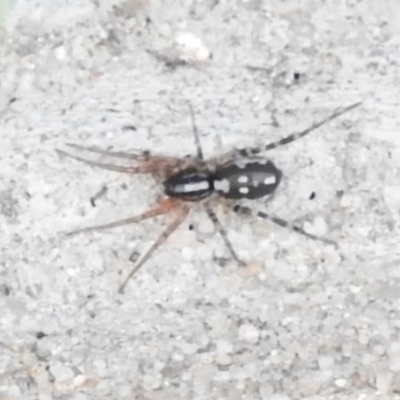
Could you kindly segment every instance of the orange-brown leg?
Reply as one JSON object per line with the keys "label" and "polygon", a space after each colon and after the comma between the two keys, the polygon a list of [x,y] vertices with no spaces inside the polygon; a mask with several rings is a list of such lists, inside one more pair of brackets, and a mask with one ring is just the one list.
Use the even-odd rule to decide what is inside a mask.
{"label": "orange-brown leg", "polygon": [[189,212],[190,208],[187,204],[181,203],[181,207],[177,208],[177,215],[175,219],[162,233],[149,249],[142,257],[138,264],[133,268],[119,288],[119,293],[123,293],[126,286],[131,277],[145,264],[152,255],[167,239],[177,228],[185,219]]}
{"label": "orange-brown leg", "polygon": [[97,167],[108,170],[132,174],[139,173],[146,173],[159,172],[170,169],[176,167],[176,165],[168,165],[167,163],[155,162],[147,162],[137,166],[128,167],[124,166],[118,166],[113,164],[107,163],[103,163],[86,159],[79,156],[73,155],[61,150],[56,150],[59,155],[66,157],[71,158],[84,163],[91,166]]}
{"label": "orange-brown leg", "polygon": [[170,198],[166,198],[158,204],[152,208],[145,212],[139,215],[110,223],[102,225],[87,227],[83,228],[67,233],[68,237],[79,233],[95,231],[109,229],[126,225],[134,223],[140,222],[146,219],[155,217],[159,215],[165,214],[178,207],[182,202],[178,199]]}
{"label": "orange-brown leg", "polygon": [[102,150],[94,146],[84,146],[76,144],[68,143],[67,146],[81,150],[112,157],[132,160],[149,162],[172,163],[180,162],[181,160],[175,157],[162,156],[158,155],[152,155],[145,151],[138,153],[132,153],[117,151]]}

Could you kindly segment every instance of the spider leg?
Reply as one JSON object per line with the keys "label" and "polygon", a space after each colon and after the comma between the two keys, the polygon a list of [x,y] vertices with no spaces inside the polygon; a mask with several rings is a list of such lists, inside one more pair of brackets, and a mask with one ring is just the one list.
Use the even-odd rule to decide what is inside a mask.
{"label": "spider leg", "polygon": [[239,266],[245,266],[245,263],[239,258],[234,250],[232,245],[228,238],[227,234],[223,226],[219,220],[217,216],[210,206],[210,205],[206,203],[205,206],[206,211],[209,217],[212,221],[217,230],[221,236],[225,244],[233,259],[237,262]]}
{"label": "spider leg", "polygon": [[193,133],[194,133],[195,143],[197,151],[197,159],[201,161],[205,160],[204,159],[203,153],[200,142],[198,131],[196,124],[195,119],[193,108],[190,102],[188,102],[188,105],[190,113],[192,125]]}
{"label": "spider leg", "polygon": [[[141,165],[130,167],[122,166],[118,166],[113,164],[94,161],[70,154],[64,151],[56,149],[57,153],[62,156],[74,159],[90,166],[101,168],[107,170],[132,174],[139,173],[144,173],[159,172],[168,167],[171,168],[171,166],[166,163],[153,162],[145,163]],[[174,164],[172,167],[176,167]]]}
{"label": "spider leg", "polygon": [[239,149],[230,154],[230,157],[237,156],[246,157],[250,157],[258,154],[265,151],[271,150],[284,145],[288,144],[309,134],[318,128],[348,112],[359,106],[362,102],[358,102],[346,107],[337,110],[333,114],[319,122],[315,123],[310,127],[303,131],[292,134],[275,142],[259,147]]}
{"label": "spider leg", "polygon": [[301,228],[297,226],[293,225],[286,221],[278,217],[270,215],[266,213],[261,211],[257,211],[253,212],[250,208],[238,205],[234,206],[234,211],[240,214],[247,215],[247,216],[251,215],[255,213],[259,217],[270,221],[281,227],[292,230],[300,234],[313,240],[315,240],[338,247],[337,243],[334,241],[316,236],[305,231]]}
{"label": "spider leg", "polygon": [[98,148],[94,146],[84,146],[72,143],[68,143],[67,146],[80,150],[107,156],[118,158],[133,160],[150,162],[157,161],[157,162],[170,163],[176,162],[180,159],[174,157],[162,156],[150,155],[150,152],[145,151],[138,153],[132,153],[117,151],[113,151],[103,150]]}
{"label": "spider leg", "polygon": [[131,278],[148,260],[153,254],[168,238],[178,227],[186,218],[190,209],[187,205],[181,205],[183,206],[177,209],[178,214],[174,221],[164,230],[158,238],[151,246],[148,250],[142,257],[138,264],[132,269],[121,285],[118,291],[120,293],[124,292],[126,286]]}
{"label": "spider leg", "polygon": [[106,224],[88,227],[83,228],[72,231],[67,233],[67,236],[71,236],[80,233],[87,232],[104,230],[122,226],[143,221],[143,220],[155,217],[169,212],[175,208],[180,204],[180,200],[172,198],[167,198],[162,201],[158,204],[152,208],[136,216]]}

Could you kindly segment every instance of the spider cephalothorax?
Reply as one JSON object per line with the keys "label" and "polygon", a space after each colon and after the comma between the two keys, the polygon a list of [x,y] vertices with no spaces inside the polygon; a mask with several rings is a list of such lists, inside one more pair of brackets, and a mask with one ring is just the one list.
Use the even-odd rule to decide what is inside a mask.
{"label": "spider cephalothorax", "polygon": [[[278,187],[282,177],[282,172],[269,160],[259,156],[260,152],[271,150],[290,143],[309,134],[316,129],[360,105],[357,103],[338,110],[330,116],[301,132],[292,134],[284,138],[261,147],[247,148],[233,151],[220,157],[205,161],[203,155],[195,122],[192,107],[189,106],[197,150],[197,157],[193,159],[150,155],[150,152],[133,153],[106,151],[93,147],[86,147],[74,144],[68,145],[76,149],[111,157],[135,161],[135,166],[121,166],[93,161],[58,150],[59,154],[72,158],[90,165],[109,170],[131,174],[140,173],[150,173],[163,178],[165,199],[140,215],[108,224],[84,228],[71,232],[70,234],[106,229],[142,221],[159,215],[175,212],[175,218],[167,227],[135,266],[120,287],[120,292],[122,292],[131,276],[147,261],[154,252],[173,232],[185,219],[193,202],[203,202],[205,209],[224,241],[231,255],[239,264],[243,264],[236,254],[223,227],[219,221],[208,200],[214,194],[231,200],[250,199],[256,199],[272,194]],[[293,226],[281,218],[260,211],[254,212],[250,208],[235,204],[232,210],[245,215],[254,214],[261,218],[266,219],[282,227],[288,227],[305,236],[331,244],[336,244],[328,239],[320,238],[306,232],[298,226]]]}

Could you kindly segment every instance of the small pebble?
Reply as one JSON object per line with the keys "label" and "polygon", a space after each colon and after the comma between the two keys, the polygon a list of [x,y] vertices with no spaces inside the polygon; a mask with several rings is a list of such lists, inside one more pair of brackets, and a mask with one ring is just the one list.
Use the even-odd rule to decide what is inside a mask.
{"label": "small pebble", "polygon": [[393,374],[388,372],[384,372],[382,373],[378,373],[376,377],[376,387],[380,394],[381,395],[385,395],[389,394],[391,387],[393,376]]}
{"label": "small pebble", "polygon": [[218,353],[215,357],[215,359],[216,363],[223,366],[228,365],[230,365],[232,362],[232,358],[228,355],[224,353]]}
{"label": "small pebble", "polygon": [[359,202],[357,196],[345,195],[341,198],[340,203],[343,208],[353,207],[356,207]]}
{"label": "small pebble", "polygon": [[393,353],[400,353],[400,343],[399,341],[395,341],[390,344],[390,352]]}
{"label": "small pebble", "polygon": [[386,204],[390,212],[392,213],[393,217],[397,217],[398,215],[398,206],[400,199],[400,186],[388,186],[384,188],[383,192],[383,196]]}
{"label": "small pebble", "polygon": [[365,333],[361,333],[359,336],[359,343],[364,346],[366,346],[369,342],[369,338]]}
{"label": "small pebble", "polygon": [[202,62],[210,59],[211,55],[210,51],[206,47],[201,39],[197,36],[189,32],[184,31],[182,32],[178,32],[175,37],[176,48],[180,51],[182,59],[189,61]]}
{"label": "small pebble", "polygon": [[223,312],[216,311],[209,315],[207,319],[207,323],[210,327],[212,331],[212,335],[215,336],[220,336],[226,333],[229,329],[231,322],[226,316]]}
{"label": "small pebble", "polygon": [[237,389],[241,391],[245,389],[246,385],[245,381],[243,380],[238,380],[238,381],[235,386]]}
{"label": "small pebble", "polygon": [[143,376],[142,384],[144,389],[151,391],[154,390],[158,389],[161,385],[162,381],[162,375],[159,373],[156,373],[152,374],[147,374]]}
{"label": "small pebble", "polygon": [[214,232],[215,230],[214,225],[210,219],[208,218],[204,218],[198,225],[198,231],[201,233],[206,234],[210,234]]}
{"label": "small pebble", "polygon": [[97,386],[98,386],[99,382],[95,377],[80,374],[76,376],[73,380],[72,387],[77,388],[93,388]]}
{"label": "small pebble", "polygon": [[54,50],[56,58],[60,61],[64,60],[66,57],[66,50],[64,46],[59,46]]}
{"label": "small pebble", "polygon": [[319,388],[320,388],[320,384],[310,376],[304,376],[299,379],[298,384],[298,390],[303,396],[308,397],[318,392]]}
{"label": "small pebble", "polygon": [[86,378],[85,376],[81,374],[76,376],[73,381],[73,387],[77,387],[82,386],[85,382]]}
{"label": "small pebble", "polygon": [[183,247],[181,251],[182,256],[184,259],[189,261],[193,259],[194,254],[194,250],[191,248],[187,247]]}
{"label": "small pebble", "polygon": [[75,393],[71,399],[72,400],[87,400],[87,396],[83,393]]}
{"label": "small pebble", "polygon": [[270,400],[292,400],[285,394],[281,394],[275,393],[277,394],[273,394],[269,399]]}
{"label": "small pebble", "polygon": [[19,397],[21,395],[21,391],[19,387],[16,385],[11,385],[8,389],[8,394],[13,397]]}
{"label": "small pebble", "polygon": [[261,273],[263,269],[263,264],[264,263],[255,261],[247,264],[245,268],[240,268],[239,270],[239,274],[244,277],[250,277],[255,276]]}
{"label": "small pebble", "polygon": [[263,382],[259,390],[259,394],[260,394],[262,400],[270,400],[273,391],[273,387],[270,384]]}
{"label": "small pebble", "polygon": [[321,356],[320,358],[319,356],[318,362],[320,369],[330,369],[334,363],[334,359],[332,357],[326,356]]}
{"label": "small pebble", "polygon": [[400,370],[400,354],[398,353],[396,353],[392,355],[390,359],[390,365],[389,367],[390,371],[395,372],[399,372]]}
{"label": "small pebble", "polygon": [[233,344],[223,339],[221,339],[216,341],[216,345],[217,349],[218,352],[225,353],[229,354],[233,352]]}
{"label": "small pebble", "polygon": [[210,353],[204,353],[200,355],[199,358],[202,364],[211,364],[213,361],[213,355]]}
{"label": "small pebble", "polygon": [[42,393],[38,395],[38,400],[52,400],[53,398],[50,394],[44,393]]}
{"label": "small pebble", "polygon": [[72,369],[61,364],[52,364],[54,365],[50,365],[50,371],[51,373],[54,377],[57,382],[60,382],[69,380],[73,378],[74,376]]}
{"label": "small pebble", "polygon": [[258,342],[259,338],[259,332],[257,328],[253,325],[249,324],[245,324],[239,327],[239,339],[243,341],[251,344],[255,344]]}
{"label": "small pebble", "polygon": [[335,385],[340,388],[344,388],[346,386],[347,382],[347,380],[345,379],[338,379],[336,380],[335,381]]}
{"label": "small pebble", "polygon": [[350,293],[357,294],[361,291],[362,287],[361,286],[357,286],[351,285],[349,287],[350,291],[352,292]]}
{"label": "small pebble", "polygon": [[327,234],[328,232],[328,226],[325,220],[321,217],[317,217],[311,222],[313,223],[305,223],[304,226],[305,230],[310,233],[319,236],[323,236]]}
{"label": "small pebble", "polygon": [[385,354],[385,347],[379,344],[373,347],[373,352],[378,355],[383,356],[381,355]]}

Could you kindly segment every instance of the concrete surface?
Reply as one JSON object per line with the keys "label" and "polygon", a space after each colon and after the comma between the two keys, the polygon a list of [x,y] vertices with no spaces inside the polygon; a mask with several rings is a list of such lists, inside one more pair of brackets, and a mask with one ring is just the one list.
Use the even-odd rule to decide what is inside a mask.
{"label": "concrete surface", "polygon": [[[0,399],[117,399],[230,399],[292,400],[297,399],[400,399],[400,276],[399,259],[400,149],[399,116],[400,4],[397,0],[379,1],[154,1],[22,0],[3,3],[0,68]],[[187,102],[194,107],[205,154],[210,157],[241,145],[268,142],[307,127],[339,107],[363,100],[362,106],[288,147],[267,154],[286,175],[273,200],[252,202],[252,206],[292,221],[311,232],[337,240],[339,249],[316,242],[254,218],[237,217],[226,204],[215,205],[237,253],[249,264],[244,269],[236,266],[199,206],[188,219],[130,283],[124,295],[117,294],[118,286],[133,265],[127,260],[132,251],[143,252],[167,224],[167,217],[104,232],[65,238],[63,231],[135,215],[152,205],[162,194],[161,186],[148,176],[131,176],[95,169],[59,156],[54,151],[69,142],[130,151],[141,149],[178,156],[195,153]],[[105,185],[109,191],[92,206],[89,199]]]}

